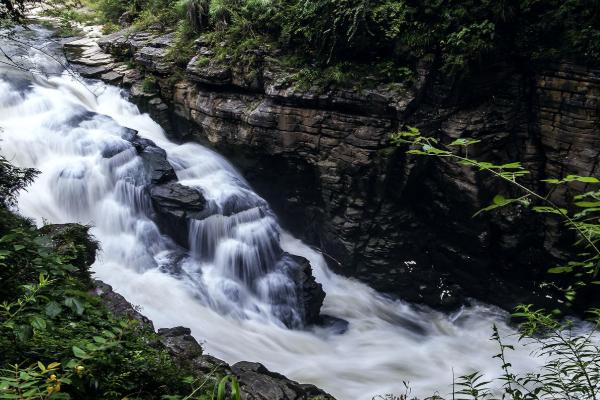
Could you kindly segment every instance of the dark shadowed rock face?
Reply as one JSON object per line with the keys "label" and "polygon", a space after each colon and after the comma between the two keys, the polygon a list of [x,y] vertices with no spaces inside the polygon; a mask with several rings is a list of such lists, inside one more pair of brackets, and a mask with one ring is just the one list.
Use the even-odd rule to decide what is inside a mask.
{"label": "dark shadowed rock face", "polygon": [[202,348],[195,339],[191,335],[191,331],[189,328],[181,327],[177,327],[173,328],[162,328],[158,330],[158,334],[161,338],[161,342],[177,360],[191,361],[196,358],[202,356]]}
{"label": "dark shadowed rock face", "polygon": [[191,218],[195,218],[201,212],[205,209],[206,201],[198,190],[182,185],[176,182],[170,182],[162,184],[150,186],[150,196],[155,207],[161,214],[167,214],[175,218],[184,219]]}

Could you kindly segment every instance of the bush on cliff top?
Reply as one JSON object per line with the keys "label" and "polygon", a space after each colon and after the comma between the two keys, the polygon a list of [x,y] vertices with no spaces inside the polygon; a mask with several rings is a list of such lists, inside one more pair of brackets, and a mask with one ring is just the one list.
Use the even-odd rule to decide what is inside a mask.
{"label": "bush on cliff top", "polygon": [[600,65],[600,1],[585,2],[578,0],[520,0],[516,1],[474,0],[252,0],[131,0],[124,2],[101,0],[102,9],[107,18],[116,21],[123,11],[137,12],[139,20],[163,22],[167,27],[186,19],[195,29],[219,33],[219,39],[233,45],[242,40],[262,38],[257,42],[274,44],[286,53],[300,56],[304,65],[325,66],[343,62],[371,64],[379,62],[390,62],[400,67],[414,66],[417,61],[425,58],[436,60],[445,72],[452,75],[468,72],[483,65],[503,62],[516,63],[526,67],[529,62],[544,62],[568,59],[591,65]]}

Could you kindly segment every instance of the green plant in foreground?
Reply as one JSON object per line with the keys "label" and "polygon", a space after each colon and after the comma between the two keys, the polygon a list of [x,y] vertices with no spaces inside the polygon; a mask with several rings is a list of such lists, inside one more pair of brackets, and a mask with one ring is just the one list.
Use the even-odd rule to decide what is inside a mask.
{"label": "green plant in foreground", "polygon": [[[596,338],[600,317],[600,309],[588,309],[592,325],[583,330],[577,327],[572,320],[566,319],[559,321],[554,314],[534,309],[532,305],[522,305],[517,307],[513,317],[520,322],[520,332],[519,345],[534,345],[532,353],[543,362],[538,371],[523,374],[515,373],[507,353],[515,347],[504,343],[498,330],[494,325],[492,338],[498,345],[500,352],[493,357],[499,360],[503,374],[496,379],[488,380],[479,372],[463,375],[454,381],[451,396],[453,400],[503,399],[522,400],[556,399],[561,400],[597,400],[600,396],[600,347]],[[573,196],[573,202],[564,209],[551,200],[552,189],[543,195],[529,188],[518,180],[529,173],[519,162],[500,164],[477,160],[469,156],[469,146],[475,145],[480,140],[468,138],[459,138],[444,146],[437,138],[422,136],[418,128],[410,127],[391,136],[392,143],[410,145],[407,154],[443,158],[491,175],[517,189],[521,192],[519,197],[508,198],[498,194],[490,205],[477,212],[474,216],[510,205],[529,206],[533,211],[561,218],[567,228],[573,230],[578,236],[575,247],[581,249],[565,265],[549,269],[549,273],[570,274],[575,277],[575,283],[563,289],[566,300],[571,303],[578,289],[589,284],[596,285],[600,283],[596,279],[600,262],[600,252],[597,245],[600,235],[600,192],[596,190],[586,191]],[[553,187],[572,183],[595,184],[600,182],[596,177],[569,175],[561,179],[545,179],[544,183]]]}
{"label": "green plant in foreground", "polygon": [[570,184],[574,182],[585,184],[599,184],[600,180],[594,177],[573,175],[568,175],[560,179],[546,179],[542,182],[551,187],[546,194],[541,194],[526,186],[518,179],[530,173],[518,162],[499,164],[479,160],[469,157],[469,147],[481,142],[477,139],[459,138],[444,146],[436,138],[423,136],[417,128],[410,127],[391,136],[391,141],[396,144],[407,144],[411,146],[407,153],[413,155],[427,156],[447,159],[463,166],[473,168],[478,171],[487,173],[504,182],[521,192],[519,197],[506,197],[501,194],[495,196],[491,204],[478,211],[474,216],[510,205],[526,206],[535,212],[558,217],[563,221],[567,228],[574,231],[578,237],[574,247],[579,249],[574,256],[563,265],[551,268],[547,271],[552,274],[571,274],[575,279],[573,283],[561,289],[568,303],[574,300],[577,289],[589,285],[599,285],[600,281],[596,279],[600,266],[600,250],[597,245],[600,238],[600,190],[588,190],[573,196],[571,203],[566,208],[558,205],[551,198],[553,192],[556,187]]}

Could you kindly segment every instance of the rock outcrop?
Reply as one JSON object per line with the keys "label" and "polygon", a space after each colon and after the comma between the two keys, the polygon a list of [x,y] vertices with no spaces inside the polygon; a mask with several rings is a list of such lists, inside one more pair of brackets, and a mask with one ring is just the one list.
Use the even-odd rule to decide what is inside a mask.
{"label": "rock outcrop", "polygon": [[[534,74],[496,65],[465,82],[448,82],[432,68],[422,65],[414,85],[382,85],[369,89],[298,89],[284,66],[266,54],[257,54],[255,65],[230,67],[220,63],[207,43],[198,40],[197,56],[189,62],[180,80],[167,77],[159,58],[145,64],[147,73],[157,78],[158,91],[145,94],[138,82],[133,84],[134,99],[164,125],[175,139],[194,140],[212,146],[232,159],[257,191],[270,202],[286,228],[311,243],[321,247],[336,271],[362,279],[381,291],[440,308],[456,307],[468,295],[507,307],[522,301],[533,301],[532,296],[545,296],[535,284],[543,279],[546,267],[562,254],[548,251],[565,239],[558,236],[554,219],[531,216],[526,209],[505,210],[482,218],[470,218],[478,209],[488,204],[498,191],[511,191],[490,178],[442,160],[412,158],[389,143],[389,134],[406,125],[416,126],[445,142],[462,136],[483,139],[470,153],[480,158],[499,162],[522,161],[532,172],[530,184],[539,189],[538,179],[568,174],[597,175],[600,72],[569,64],[554,65]],[[100,40],[101,48],[117,57],[133,56],[137,53],[158,54],[167,46],[168,35],[121,31]],[[554,194],[558,202],[565,196],[559,191]],[[123,72],[123,82],[135,73]]]}
{"label": "rock outcrop", "polygon": [[[228,375],[233,375],[238,379],[242,393],[242,399],[249,400],[336,400],[331,396],[313,385],[299,383],[291,380],[282,375],[270,371],[261,364],[243,361],[231,366],[224,361],[210,355],[204,354],[202,347],[192,335],[190,328],[180,327],[158,329],[158,345],[166,349],[176,363],[187,370],[192,371],[204,379]],[[95,291],[107,308],[117,315],[138,321],[148,328],[153,329],[152,322],[144,316],[118,293],[114,292],[110,286],[100,281],[94,281]],[[210,384],[219,383],[215,381]]]}
{"label": "rock outcrop", "polygon": [[40,233],[48,237],[51,241],[54,247],[55,251],[59,254],[71,257],[71,264],[78,269],[72,273],[83,281],[89,281],[89,266],[94,263],[99,246],[95,239],[89,233],[90,227],[74,223],[67,223],[65,224],[56,224],[46,225],[39,229]]}

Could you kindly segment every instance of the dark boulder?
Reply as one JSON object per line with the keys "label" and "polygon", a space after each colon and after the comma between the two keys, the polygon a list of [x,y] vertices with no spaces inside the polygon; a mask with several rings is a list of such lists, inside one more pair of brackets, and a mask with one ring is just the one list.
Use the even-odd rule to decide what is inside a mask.
{"label": "dark boulder", "polygon": [[314,324],[320,322],[320,310],[326,295],[321,284],[316,281],[312,273],[312,269],[309,261],[304,257],[288,254],[284,254],[295,262],[297,266],[293,273],[293,278],[296,284],[299,308],[304,313],[303,318],[306,325]]}
{"label": "dark boulder", "polygon": [[202,194],[199,190],[182,185],[177,182],[169,182],[163,184],[155,185],[151,185],[149,191],[152,202],[157,212],[163,215],[167,215],[172,218],[181,219],[200,219],[204,216],[201,212],[205,209],[206,201]]}
{"label": "dark boulder", "polygon": [[191,336],[191,330],[188,328],[179,326],[174,328],[163,328],[158,330],[158,334],[160,337],[160,341],[177,360],[186,361],[190,361],[202,355],[202,348],[193,336]]}
{"label": "dark boulder", "polygon": [[149,193],[155,214],[154,219],[162,230],[173,238],[177,243],[186,248],[188,247],[188,219],[202,219],[208,217],[210,212],[206,207],[206,200],[199,190],[182,185],[175,181],[166,183],[151,185],[149,187]]}
{"label": "dark boulder", "polygon": [[144,169],[152,184],[158,184],[176,180],[176,175],[174,170],[167,159],[166,152],[157,146],[150,140],[142,138],[135,134],[125,138],[132,143],[136,149],[138,155],[142,158]]}
{"label": "dark boulder", "polygon": [[259,363],[243,361],[235,364],[230,369],[238,379],[243,396],[247,400],[283,400],[334,399],[332,396],[313,385],[300,384],[287,378],[280,374],[272,372]]}
{"label": "dark boulder", "polygon": [[349,327],[349,322],[343,319],[336,317],[328,315],[321,315],[319,319],[318,326],[326,329],[336,334],[342,334],[346,333]]}

